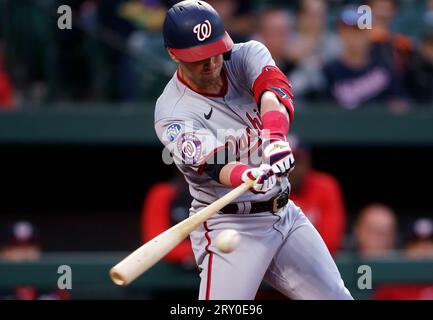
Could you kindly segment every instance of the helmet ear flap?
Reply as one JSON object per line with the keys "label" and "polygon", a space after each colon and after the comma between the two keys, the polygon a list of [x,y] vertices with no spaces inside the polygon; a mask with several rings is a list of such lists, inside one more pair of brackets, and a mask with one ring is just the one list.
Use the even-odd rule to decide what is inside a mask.
{"label": "helmet ear flap", "polygon": [[223,59],[226,61],[230,60],[232,51],[231,49],[230,51],[228,51],[224,53],[223,54]]}

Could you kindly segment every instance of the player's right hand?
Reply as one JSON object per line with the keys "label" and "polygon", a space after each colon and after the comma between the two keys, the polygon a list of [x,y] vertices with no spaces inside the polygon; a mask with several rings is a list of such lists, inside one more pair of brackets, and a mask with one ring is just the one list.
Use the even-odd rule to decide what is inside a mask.
{"label": "player's right hand", "polygon": [[286,175],[294,169],[295,162],[291,148],[288,142],[282,140],[278,140],[269,144],[264,150],[264,162],[271,166],[275,174],[279,177]]}
{"label": "player's right hand", "polygon": [[273,171],[270,165],[266,164],[261,164],[260,167],[252,168],[248,169],[242,173],[242,181],[255,180],[253,185],[249,190],[255,193],[265,193],[271,189],[275,186],[277,181],[276,176]]}

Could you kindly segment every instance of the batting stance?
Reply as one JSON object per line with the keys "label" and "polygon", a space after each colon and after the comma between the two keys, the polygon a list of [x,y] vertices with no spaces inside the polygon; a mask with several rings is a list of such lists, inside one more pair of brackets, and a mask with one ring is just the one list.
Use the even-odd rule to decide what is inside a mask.
{"label": "batting stance", "polygon": [[[204,1],[189,0],[178,3],[169,9],[163,25],[163,36],[169,55],[178,65],[178,69],[157,101],[155,112],[155,128],[159,138],[188,182],[193,199],[190,211],[191,216],[248,179],[256,179],[253,187],[234,202],[228,205],[191,234],[192,247],[200,270],[201,281],[199,299],[254,299],[262,279],[291,299],[352,299],[342,280],[337,268],[321,237],[302,212],[289,198],[290,190],[287,175],[294,165],[291,149],[286,139],[290,125],[294,117],[294,109],[289,81],[276,66],[267,48],[257,41],[235,44],[227,33],[217,12]],[[215,247],[215,239],[220,232],[227,229],[236,229],[242,237],[240,245],[232,253],[222,253]]]}

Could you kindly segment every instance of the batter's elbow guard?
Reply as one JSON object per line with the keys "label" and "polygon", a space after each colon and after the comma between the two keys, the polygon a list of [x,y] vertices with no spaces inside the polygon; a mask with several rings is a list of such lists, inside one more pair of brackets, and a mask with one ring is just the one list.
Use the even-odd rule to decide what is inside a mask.
{"label": "batter's elbow guard", "polygon": [[253,87],[253,92],[255,100],[260,111],[260,104],[262,95],[266,91],[270,91],[274,93],[278,99],[286,108],[289,114],[290,122],[292,122],[294,118],[294,109],[293,94],[292,94],[290,81],[288,79],[281,71],[278,67],[269,65],[264,67],[263,68],[261,73],[254,82]]}

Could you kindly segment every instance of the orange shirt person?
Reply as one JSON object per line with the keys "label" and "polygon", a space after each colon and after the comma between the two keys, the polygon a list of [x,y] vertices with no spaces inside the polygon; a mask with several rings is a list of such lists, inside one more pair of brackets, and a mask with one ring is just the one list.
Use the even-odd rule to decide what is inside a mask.
{"label": "orange shirt person", "polygon": [[[176,224],[188,217],[191,197],[188,191],[188,187],[182,175],[177,174],[172,181],[158,183],[151,187],[145,199],[141,217],[141,231],[143,243],[147,242]],[[177,263],[187,268],[195,267],[195,262],[189,237],[177,246],[168,254],[165,256],[165,260],[172,263]]]}
{"label": "orange shirt person", "polygon": [[338,182],[332,175],[311,169],[311,156],[307,148],[301,146],[295,137],[290,138],[296,163],[295,168],[290,175],[292,190],[290,198],[296,205],[300,206],[306,215],[321,235],[331,254],[337,253],[343,239],[346,222],[346,215],[342,193]]}
{"label": "orange shirt person", "polygon": [[391,30],[392,23],[399,9],[398,1],[394,0],[370,0],[366,3],[371,7],[372,13],[373,23],[371,33],[371,39],[378,52],[381,52],[391,65],[394,71],[399,77],[404,77],[411,60],[411,55],[413,54],[415,47],[410,37],[400,33],[396,33]]}

